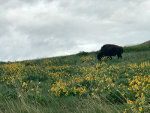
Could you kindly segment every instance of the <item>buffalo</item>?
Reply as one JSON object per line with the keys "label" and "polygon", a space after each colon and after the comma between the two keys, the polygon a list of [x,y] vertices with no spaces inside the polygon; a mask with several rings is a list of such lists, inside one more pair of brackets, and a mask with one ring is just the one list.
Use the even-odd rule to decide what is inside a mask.
{"label": "buffalo", "polygon": [[100,60],[101,60],[102,57],[106,56],[110,57],[111,60],[112,58],[112,56],[116,56],[117,55],[119,60],[119,58],[122,58],[123,48],[121,46],[110,44],[106,44],[104,45],[103,45],[100,51],[101,52],[97,54],[97,59]]}

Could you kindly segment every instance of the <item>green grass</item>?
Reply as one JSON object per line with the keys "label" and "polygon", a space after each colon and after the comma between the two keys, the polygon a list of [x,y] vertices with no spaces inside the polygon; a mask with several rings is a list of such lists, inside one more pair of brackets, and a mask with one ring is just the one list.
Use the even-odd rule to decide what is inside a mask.
{"label": "green grass", "polygon": [[145,51],[150,50],[150,41],[146,41],[148,42],[144,42],[144,43],[132,46],[125,46],[124,48],[124,52],[128,52],[137,51]]}
{"label": "green grass", "polygon": [[[104,59],[105,64],[101,65],[103,61],[99,62],[96,58],[97,52],[93,52],[89,53],[85,52],[80,52],[79,54],[67,56],[40,59],[17,62],[0,63],[0,113],[72,113],[123,113],[124,109],[128,109],[127,113],[135,112],[136,113],[138,109],[132,110],[125,100],[128,98],[133,101],[137,99],[133,91],[129,92],[122,85],[121,89],[118,89],[119,84],[129,87],[127,79],[125,73],[129,74],[128,78],[134,79],[137,75],[140,77],[147,77],[150,75],[150,66],[145,66],[144,68],[140,67],[140,64],[145,61],[150,62],[150,48],[146,46],[138,47],[124,47],[123,58],[118,60],[115,56],[112,60]],[[71,77],[77,78],[79,77],[84,79],[84,81],[77,83],[72,83],[67,90],[69,91],[69,95],[65,97],[65,93],[61,92],[60,96],[51,95],[48,91],[48,89],[51,89],[55,83],[62,79],[62,83],[67,83],[72,80],[76,81]],[[100,91],[94,92],[94,96],[92,96],[92,88],[97,88],[97,84],[98,84],[96,80],[85,80],[89,73],[97,76],[95,77],[100,77],[100,80],[110,78],[113,80],[109,83],[115,83],[115,87],[110,87],[110,90],[106,89],[102,94]],[[150,101],[148,100],[150,97],[150,88],[148,87],[144,94],[146,99],[141,107],[143,107],[142,112],[147,113],[150,111]],[[87,92],[86,92],[81,96],[75,94],[71,91],[71,87],[79,87],[78,84],[86,88]],[[107,82],[105,82],[98,87],[102,88],[108,85]],[[139,66],[138,68],[134,67],[130,67],[130,65],[135,64]],[[24,82],[28,84],[26,89],[25,86],[22,86]],[[125,96],[122,96],[120,92],[125,92]],[[18,95],[22,95],[19,99]],[[93,58],[89,61],[88,58]],[[144,87],[138,86],[142,89]],[[85,57],[86,59],[80,60]],[[112,66],[112,69],[108,68]],[[12,82],[14,77],[14,82]],[[106,75],[106,78],[103,76]],[[98,66],[96,70],[96,66]],[[34,91],[30,90],[34,89]],[[139,81],[142,79],[140,78]],[[9,82],[9,84],[6,83]],[[39,93],[36,92],[39,91]]]}
{"label": "green grass", "polygon": [[142,51],[146,51],[150,50],[150,45],[149,47],[145,47],[139,46],[141,47],[136,46],[134,47],[124,47],[124,52],[130,52],[135,51],[133,52],[137,51],[135,52]]}
{"label": "green grass", "polygon": [[134,46],[139,47],[144,47],[142,46],[146,47],[150,47],[150,41],[147,41],[145,42]]}

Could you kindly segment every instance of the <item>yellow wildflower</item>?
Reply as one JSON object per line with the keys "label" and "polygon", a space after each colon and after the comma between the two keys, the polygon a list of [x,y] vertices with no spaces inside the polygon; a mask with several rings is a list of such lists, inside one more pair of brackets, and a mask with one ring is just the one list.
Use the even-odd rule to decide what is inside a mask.
{"label": "yellow wildflower", "polygon": [[18,97],[19,99],[21,96],[21,94],[19,94]]}
{"label": "yellow wildflower", "polygon": [[142,111],[142,107],[139,107],[139,111],[141,112]]}

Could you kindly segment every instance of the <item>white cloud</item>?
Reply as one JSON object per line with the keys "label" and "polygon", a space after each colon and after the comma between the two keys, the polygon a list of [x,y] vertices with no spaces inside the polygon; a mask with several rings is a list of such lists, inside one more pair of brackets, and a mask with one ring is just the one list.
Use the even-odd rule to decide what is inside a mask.
{"label": "white cloud", "polygon": [[0,55],[0,60],[6,61],[9,60],[20,60],[32,58],[50,57],[51,56],[63,55],[76,53],[80,51],[91,51],[100,49],[100,45],[101,46],[106,43],[113,43],[121,45],[127,45],[139,43],[143,42],[149,39],[150,34],[148,30],[150,29],[150,1],[148,0],[112,0],[48,0],[10,0],[12,1],[4,0],[0,0],[0,51],[2,53],[4,53]]}

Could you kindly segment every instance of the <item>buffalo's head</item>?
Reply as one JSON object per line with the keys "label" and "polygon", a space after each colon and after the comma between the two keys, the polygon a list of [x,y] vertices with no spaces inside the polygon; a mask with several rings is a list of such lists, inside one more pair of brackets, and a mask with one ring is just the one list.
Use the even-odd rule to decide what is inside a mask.
{"label": "buffalo's head", "polygon": [[97,54],[97,59],[100,60],[101,60],[101,58],[105,55],[101,52]]}

